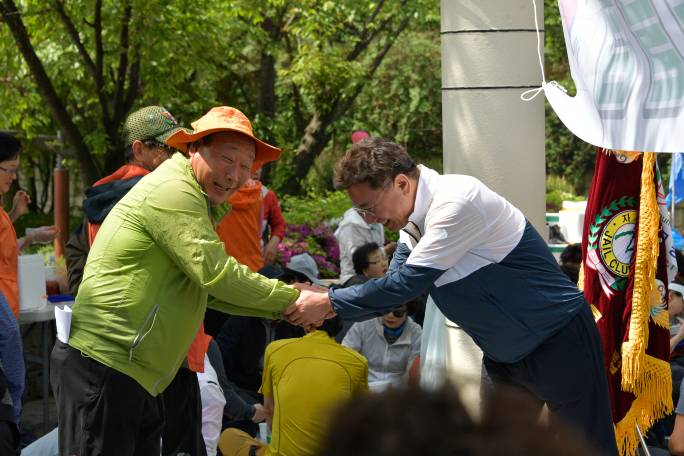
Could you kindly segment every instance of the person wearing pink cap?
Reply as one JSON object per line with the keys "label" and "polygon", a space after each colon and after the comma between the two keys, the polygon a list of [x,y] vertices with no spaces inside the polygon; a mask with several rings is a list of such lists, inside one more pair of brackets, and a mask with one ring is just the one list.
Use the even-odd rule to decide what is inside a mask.
{"label": "person wearing pink cap", "polygon": [[246,116],[234,107],[216,107],[192,124],[193,131],[178,131],[165,141],[169,146],[188,152],[190,158],[176,154],[138,182],[115,206],[104,221],[91,248],[73,309],[71,327],[67,343],[57,342],[51,356],[51,381],[58,406],[60,454],[138,455],[143,454],[160,454],[160,437],[163,424],[163,407],[160,396],[176,375],[201,324],[207,307],[232,314],[276,319],[301,294],[297,289],[254,273],[227,255],[214,229],[215,225],[228,210],[224,203],[249,177],[252,170],[279,156],[280,150],[257,139]]}

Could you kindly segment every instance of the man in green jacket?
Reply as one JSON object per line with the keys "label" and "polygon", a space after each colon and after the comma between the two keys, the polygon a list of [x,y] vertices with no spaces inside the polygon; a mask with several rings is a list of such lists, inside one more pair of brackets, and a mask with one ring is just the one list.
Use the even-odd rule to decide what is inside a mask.
{"label": "man in green jacket", "polygon": [[163,412],[159,395],[174,378],[201,323],[207,306],[230,314],[276,318],[299,297],[299,291],[275,280],[270,280],[252,272],[228,255],[213,228],[227,208],[223,202],[249,178],[251,171],[281,152],[254,137],[249,120],[237,109],[218,106],[193,123],[194,132],[179,131],[167,140],[168,145],[189,152],[190,160],[178,153],[142,179],[112,210],[102,225],[89,254],[73,313],[68,344],[57,342],[52,354],[51,381],[58,405],[60,455],[159,455]]}

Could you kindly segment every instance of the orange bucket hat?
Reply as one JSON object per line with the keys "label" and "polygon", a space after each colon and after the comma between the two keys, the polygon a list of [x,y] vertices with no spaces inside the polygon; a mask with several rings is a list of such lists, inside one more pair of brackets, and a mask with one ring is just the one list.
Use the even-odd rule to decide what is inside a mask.
{"label": "orange bucket hat", "polygon": [[267,163],[278,159],[281,153],[281,149],[270,145],[262,141],[254,136],[252,126],[249,120],[242,112],[235,108],[226,106],[222,106],[213,108],[203,116],[191,124],[193,128],[193,132],[181,130],[169,137],[165,142],[170,146],[187,153],[188,145],[199,140],[204,137],[217,132],[230,131],[240,133],[254,140],[256,148],[256,153],[254,163],[251,169],[255,170]]}

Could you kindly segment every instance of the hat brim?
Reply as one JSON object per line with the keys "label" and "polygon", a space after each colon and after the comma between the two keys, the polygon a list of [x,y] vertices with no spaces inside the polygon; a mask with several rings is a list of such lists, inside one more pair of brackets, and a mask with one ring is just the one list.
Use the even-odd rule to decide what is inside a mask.
{"label": "hat brim", "polygon": [[668,286],[668,290],[677,292],[683,295],[684,297],[684,285],[675,282],[671,282]]}
{"label": "hat brim", "polygon": [[265,164],[277,160],[281,154],[281,149],[270,145],[262,141],[257,138],[237,129],[221,127],[222,128],[209,129],[194,133],[186,129],[181,129],[166,139],[166,144],[187,153],[188,145],[193,143],[209,135],[220,132],[235,132],[251,139],[255,142],[255,159],[251,169],[254,171],[260,168]]}
{"label": "hat brim", "polygon": [[294,274],[301,277],[306,277],[313,284],[321,286],[327,287],[325,284],[318,279],[302,272],[300,271],[286,267],[283,269],[283,273],[288,272],[292,274]]}
{"label": "hat brim", "polygon": [[163,143],[167,143],[167,140],[172,136],[180,131],[182,131],[188,134],[192,134],[192,130],[182,127],[178,127],[176,128],[170,129],[170,130],[162,134],[155,137],[154,139],[158,141]]}

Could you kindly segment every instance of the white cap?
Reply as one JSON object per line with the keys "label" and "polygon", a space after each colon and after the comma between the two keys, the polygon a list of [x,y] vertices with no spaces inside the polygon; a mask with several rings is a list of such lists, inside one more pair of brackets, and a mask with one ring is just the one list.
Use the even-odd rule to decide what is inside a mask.
{"label": "white cap", "polygon": [[668,286],[668,290],[677,292],[684,296],[684,285],[681,284],[676,282],[670,282]]}
{"label": "white cap", "polygon": [[310,279],[312,283],[321,284],[318,278],[319,271],[315,261],[309,254],[305,253],[293,256],[287,264],[286,268],[304,275]]}

